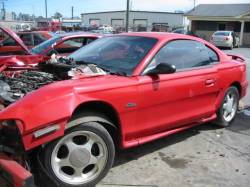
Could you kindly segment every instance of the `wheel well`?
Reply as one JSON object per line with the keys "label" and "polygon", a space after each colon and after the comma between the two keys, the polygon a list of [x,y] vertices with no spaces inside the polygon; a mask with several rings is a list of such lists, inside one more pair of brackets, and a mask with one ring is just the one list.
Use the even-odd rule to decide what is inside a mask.
{"label": "wheel well", "polygon": [[240,83],[239,82],[235,82],[233,83],[229,86],[233,86],[236,87],[238,91],[240,96],[241,96],[241,90],[242,92],[241,88],[242,90]]}
{"label": "wheel well", "polygon": [[93,121],[91,120],[96,121],[103,125],[105,129],[109,132],[113,139],[115,143],[118,143],[120,131],[120,122],[119,117],[117,112],[110,104],[100,101],[94,101],[90,102],[87,102],[80,105],[75,109],[72,115],[70,120],[72,120],[76,119],[80,117],[84,117],[89,115],[98,117],[96,119],[96,120],[93,118],[88,120]]}

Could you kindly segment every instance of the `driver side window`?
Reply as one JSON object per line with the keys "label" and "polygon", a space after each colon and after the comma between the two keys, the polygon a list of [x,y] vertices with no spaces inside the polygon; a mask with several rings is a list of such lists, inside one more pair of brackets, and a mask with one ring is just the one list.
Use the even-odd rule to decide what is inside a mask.
{"label": "driver side window", "polygon": [[199,67],[206,66],[218,61],[218,56],[214,51],[203,44],[203,43],[191,40],[176,40],[168,43],[158,52],[149,65],[146,69],[146,72],[154,68],[159,64],[164,63],[168,64],[173,65],[175,66],[177,71],[187,69]]}

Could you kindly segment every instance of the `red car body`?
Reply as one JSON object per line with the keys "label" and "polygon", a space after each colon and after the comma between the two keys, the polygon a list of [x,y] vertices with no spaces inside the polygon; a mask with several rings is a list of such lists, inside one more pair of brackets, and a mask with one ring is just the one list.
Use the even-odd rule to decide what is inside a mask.
{"label": "red car body", "polygon": [[[120,147],[124,149],[135,146],[169,135],[196,125],[216,119],[216,112],[222,103],[226,90],[231,85],[236,85],[239,89],[240,97],[245,97],[248,83],[246,77],[246,65],[241,57],[233,56],[228,56],[218,49],[209,43],[201,39],[195,37],[176,34],[150,33],[131,33],[120,35],[125,36],[135,36],[156,38],[158,42],[148,53],[134,70],[131,76],[127,77],[112,75],[99,76],[78,78],[64,81],[60,81],[43,87],[29,94],[23,98],[0,111],[0,121],[11,120],[15,120],[18,127],[25,150],[28,151],[63,136],[68,123],[75,111],[82,107],[87,106],[92,103],[96,103],[107,107],[111,110],[118,124]],[[150,61],[165,44],[171,41],[179,39],[198,41],[205,44],[215,51],[220,59],[219,63],[211,67],[197,70],[184,71],[166,75],[159,75],[158,79],[141,74]],[[52,133],[37,139],[33,135],[38,130],[43,129],[54,124],[58,124],[60,128]]]}
{"label": "red car body", "polygon": [[[99,34],[89,33],[76,33],[61,35],[57,36],[59,39],[40,53],[34,54],[24,43],[18,36],[18,35],[11,30],[6,28],[1,27],[2,31],[6,33],[11,38],[16,41],[17,45],[18,46],[12,49],[6,49],[6,47],[0,48],[0,66],[2,65],[6,65],[11,69],[21,69],[26,68],[26,66],[32,66],[36,65],[40,62],[46,61],[50,59],[50,54],[47,54],[54,48],[58,46],[60,46],[64,48],[71,47],[69,46],[63,45],[63,43],[69,40],[81,38],[89,38],[94,40],[103,36]],[[62,56],[66,56],[70,54],[71,53],[65,53],[61,54],[58,55]],[[15,53],[17,50],[18,50],[18,52],[16,56]]]}

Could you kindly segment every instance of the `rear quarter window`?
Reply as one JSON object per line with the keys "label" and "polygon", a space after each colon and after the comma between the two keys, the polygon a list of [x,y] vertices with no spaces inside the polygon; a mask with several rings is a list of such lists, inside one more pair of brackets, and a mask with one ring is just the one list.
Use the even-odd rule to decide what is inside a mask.
{"label": "rear quarter window", "polygon": [[215,32],[214,35],[217,36],[229,36],[230,34],[230,32]]}

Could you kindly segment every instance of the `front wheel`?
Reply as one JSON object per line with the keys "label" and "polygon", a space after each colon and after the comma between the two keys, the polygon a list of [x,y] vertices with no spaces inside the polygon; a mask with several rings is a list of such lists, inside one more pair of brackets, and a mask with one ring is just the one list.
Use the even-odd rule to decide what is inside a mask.
{"label": "front wheel", "polygon": [[216,124],[223,127],[227,127],[235,118],[237,111],[239,103],[239,93],[237,88],[233,86],[229,88],[228,88],[224,97],[224,99],[217,113],[217,119]]}
{"label": "front wheel", "polygon": [[115,152],[114,144],[112,139],[110,135],[106,129],[98,123],[94,122],[89,122],[80,125],[69,130],[62,138],[51,143],[45,147],[44,152],[44,165],[48,172],[58,183],[60,187],[88,187],[95,186],[107,173],[112,166],[114,160]]}

